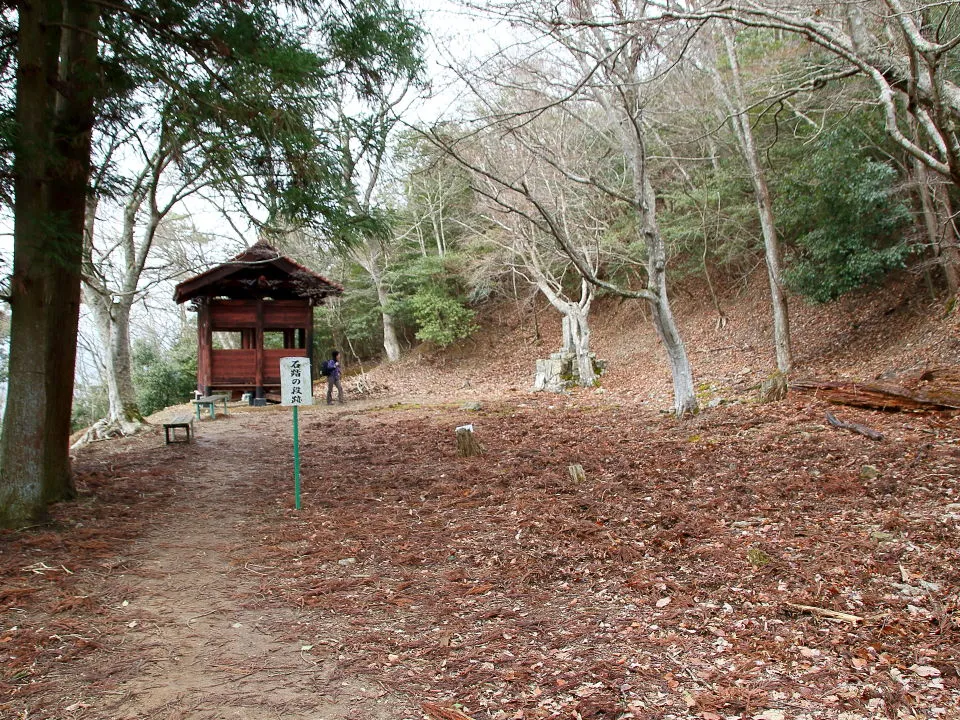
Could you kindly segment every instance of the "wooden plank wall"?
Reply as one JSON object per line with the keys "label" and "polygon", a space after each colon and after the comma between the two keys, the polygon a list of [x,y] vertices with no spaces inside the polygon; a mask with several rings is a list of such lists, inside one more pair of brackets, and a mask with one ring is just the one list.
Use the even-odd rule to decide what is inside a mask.
{"label": "wooden plank wall", "polygon": [[[207,306],[209,322],[201,324],[201,345],[198,374],[201,386],[248,388],[280,386],[279,359],[283,357],[309,357],[309,348],[262,349],[262,334],[264,330],[298,330],[297,339],[312,340],[313,309],[307,300],[289,300],[267,301],[256,299],[211,300]],[[244,333],[243,349],[213,350],[209,340],[203,342],[204,332],[209,339],[210,332],[223,330],[231,331],[240,330]],[[291,341],[295,338],[291,331],[287,340]],[[202,357],[209,352],[209,362]]]}
{"label": "wooden plank wall", "polygon": [[[263,301],[263,329],[278,330],[293,328],[310,328],[312,324],[312,309],[307,301],[291,300],[283,300],[271,301]],[[256,327],[257,300],[214,300],[210,305],[212,323],[214,330],[230,330]]]}
{"label": "wooden plank wall", "polygon": [[211,385],[219,386],[233,384],[245,386],[252,385],[256,369],[256,350],[251,349],[247,350],[226,349],[226,350],[211,350],[212,380]]}

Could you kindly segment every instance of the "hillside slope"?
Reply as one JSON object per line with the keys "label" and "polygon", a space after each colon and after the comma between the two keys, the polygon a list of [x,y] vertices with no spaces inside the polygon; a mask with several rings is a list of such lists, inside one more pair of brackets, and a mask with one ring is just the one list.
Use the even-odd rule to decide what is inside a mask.
{"label": "hillside slope", "polygon": [[[815,305],[796,298],[790,303],[796,377],[869,379],[957,362],[960,352],[960,313],[942,297],[933,299],[919,277],[905,276],[880,289],[853,293],[828,305]],[[469,340],[445,351],[424,345],[408,350],[395,366],[382,365],[367,373],[375,386],[390,395],[444,399],[483,399],[528,393],[533,383],[535,360],[558,349],[560,341],[560,315],[542,303],[535,310],[508,302],[487,309],[481,316],[481,329]],[[728,321],[722,329],[717,329],[717,314],[704,288],[690,284],[675,289],[674,310],[700,387],[708,394],[729,399],[746,394],[774,370],[771,320],[764,277],[759,272],[749,282],[719,298]],[[642,302],[606,297],[594,303],[592,339],[593,349],[609,363],[599,391],[585,390],[577,392],[605,395],[610,402],[642,403],[658,410],[672,406],[670,371],[645,307]]]}

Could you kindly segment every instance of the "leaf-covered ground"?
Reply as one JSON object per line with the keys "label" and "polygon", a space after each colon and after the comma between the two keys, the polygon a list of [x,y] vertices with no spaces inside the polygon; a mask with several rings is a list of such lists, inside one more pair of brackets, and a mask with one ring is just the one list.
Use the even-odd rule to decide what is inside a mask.
{"label": "leaf-covered ground", "polygon": [[[697,288],[675,291],[676,309],[705,405],[730,400],[682,423],[657,411],[670,406],[669,374],[642,305],[601,299],[595,308],[594,347],[610,364],[601,390],[548,398],[528,393],[534,361],[559,343],[559,319],[520,301],[492,310],[472,340],[443,354],[418,349],[367,377],[376,399],[303,411],[304,509],[293,510],[289,410],[233,408],[229,417],[199,423],[194,444],[164,447],[161,432],[90,446],[76,458],[78,500],[55,507],[49,522],[0,536],[0,719],[416,720],[447,707],[445,719],[855,720],[960,718],[960,419],[950,415],[890,414],[835,408],[838,417],[884,432],[880,443],[826,425],[824,404],[807,395],[760,407],[750,399],[772,364],[763,268],[752,279],[726,287],[719,300],[730,323],[720,330]],[[930,297],[920,279],[906,277],[876,292],[852,293],[831,306],[791,305],[796,377],[875,379],[955,362],[960,348],[960,311]],[[478,458],[456,458],[453,428],[471,421],[486,452]],[[482,402],[478,412],[462,408],[464,400]]]}
{"label": "leaf-covered ground", "polygon": [[[881,443],[827,426],[822,403],[802,395],[772,405],[723,405],[686,422],[593,394],[547,398],[524,395],[469,411],[458,404],[322,407],[303,412],[304,509],[292,510],[288,410],[251,408],[200,426],[198,443],[163,448],[159,434],[94,446],[78,459],[81,500],[56,508],[53,524],[1,537],[0,716],[13,718],[228,717],[421,718],[425,701],[453,707],[478,720],[514,718],[760,718],[765,719],[960,718],[960,427],[956,417],[836,410],[838,415],[884,432]],[[475,458],[456,458],[453,427],[471,421],[486,452]],[[570,475],[572,464],[583,465],[585,480]]]}

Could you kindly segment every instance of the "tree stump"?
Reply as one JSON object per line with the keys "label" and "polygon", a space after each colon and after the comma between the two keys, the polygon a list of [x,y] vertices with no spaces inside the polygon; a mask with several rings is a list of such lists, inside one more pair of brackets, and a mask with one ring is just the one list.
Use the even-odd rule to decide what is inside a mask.
{"label": "tree stump", "polygon": [[573,483],[576,484],[580,484],[586,481],[586,475],[583,466],[580,464],[572,464],[568,466],[568,472]]}
{"label": "tree stump", "polygon": [[457,455],[460,457],[469,457],[481,455],[483,451],[481,446],[474,437],[472,424],[458,427],[455,429],[457,444]]}

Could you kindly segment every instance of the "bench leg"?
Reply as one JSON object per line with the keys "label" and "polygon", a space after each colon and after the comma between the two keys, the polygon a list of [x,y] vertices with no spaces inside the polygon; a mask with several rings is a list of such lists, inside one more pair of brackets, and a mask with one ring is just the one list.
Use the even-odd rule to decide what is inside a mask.
{"label": "bench leg", "polygon": [[211,419],[215,419],[216,415],[216,412],[215,407],[216,403],[214,402],[210,402],[209,405],[209,412]]}
{"label": "bench leg", "polygon": [[195,404],[195,416],[197,421],[200,421],[201,418],[200,413],[200,404],[196,403]]}

